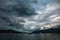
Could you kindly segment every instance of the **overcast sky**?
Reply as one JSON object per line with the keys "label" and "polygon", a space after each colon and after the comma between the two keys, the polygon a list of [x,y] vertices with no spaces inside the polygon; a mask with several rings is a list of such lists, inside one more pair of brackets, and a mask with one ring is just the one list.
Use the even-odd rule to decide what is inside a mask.
{"label": "overcast sky", "polygon": [[60,25],[60,2],[59,4],[60,1],[58,0],[0,0],[0,29],[5,29],[3,30],[8,29],[6,30],[10,29],[9,30],[11,29],[25,32],[26,30],[26,32],[33,31],[39,29],[40,30],[44,30],[44,28],[47,29],[51,28],[55,28],[56,25]]}

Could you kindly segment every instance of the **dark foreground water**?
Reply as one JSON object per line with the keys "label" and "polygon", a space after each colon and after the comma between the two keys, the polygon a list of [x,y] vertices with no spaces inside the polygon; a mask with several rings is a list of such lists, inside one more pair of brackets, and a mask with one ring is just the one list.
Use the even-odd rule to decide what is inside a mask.
{"label": "dark foreground water", "polygon": [[0,33],[0,40],[60,40],[60,34],[54,33],[47,33],[35,34],[23,34],[11,33]]}

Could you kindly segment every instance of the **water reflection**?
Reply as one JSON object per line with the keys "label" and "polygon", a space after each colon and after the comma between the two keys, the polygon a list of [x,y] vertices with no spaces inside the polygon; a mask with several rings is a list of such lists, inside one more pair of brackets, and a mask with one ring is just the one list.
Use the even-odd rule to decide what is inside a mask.
{"label": "water reflection", "polygon": [[53,34],[55,33],[51,34],[53,33],[48,33],[42,34],[44,33],[38,34],[22,34],[10,33],[9,34],[5,33],[0,33],[0,40],[60,40],[60,34],[55,34],[57,33]]}

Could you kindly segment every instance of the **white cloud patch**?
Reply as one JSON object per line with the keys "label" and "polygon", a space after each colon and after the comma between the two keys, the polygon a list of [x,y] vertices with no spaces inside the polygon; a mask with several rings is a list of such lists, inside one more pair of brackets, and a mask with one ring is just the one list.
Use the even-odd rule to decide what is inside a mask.
{"label": "white cloud patch", "polygon": [[[23,17],[23,18],[25,22],[19,22],[20,24],[24,24],[23,28],[27,30],[33,30],[38,29],[43,30],[54,27],[55,26],[60,24],[60,12],[56,11],[60,8],[60,5],[56,3],[57,4],[51,3],[50,3],[45,6],[41,6],[45,8],[41,8],[44,10],[37,9],[40,8],[39,3],[37,6],[39,7],[35,7],[34,5],[35,11],[36,14],[37,12],[37,15],[35,15],[28,17]],[[18,19],[20,19],[19,17]],[[60,10],[59,9],[59,11],[60,11]]]}

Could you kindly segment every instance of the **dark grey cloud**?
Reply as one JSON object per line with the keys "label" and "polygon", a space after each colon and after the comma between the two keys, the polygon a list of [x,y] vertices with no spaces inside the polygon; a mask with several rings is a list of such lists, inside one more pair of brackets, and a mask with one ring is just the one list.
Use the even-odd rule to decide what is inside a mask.
{"label": "dark grey cloud", "polygon": [[[15,14],[15,15],[23,16],[26,15],[26,16],[34,15],[35,13],[34,13],[34,9],[30,9],[30,7],[29,7],[30,5],[29,3],[26,5],[26,2],[25,1],[27,1],[25,0],[25,1],[22,0],[22,1],[19,1],[19,0],[0,0],[0,11],[9,14],[9,15],[14,15]],[[25,4],[24,3],[25,3]],[[27,6],[28,6],[28,7]]]}

